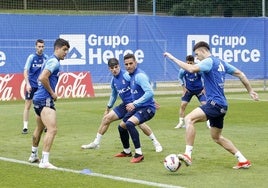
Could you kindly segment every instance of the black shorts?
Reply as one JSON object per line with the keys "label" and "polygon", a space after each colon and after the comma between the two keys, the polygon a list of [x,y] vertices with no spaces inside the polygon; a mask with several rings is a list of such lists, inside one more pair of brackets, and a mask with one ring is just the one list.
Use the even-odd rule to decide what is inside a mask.
{"label": "black shorts", "polygon": [[121,119],[128,113],[126,109],[126,105],[123,103],[121,103],[121,104],[117,106],[114,108],[113,109],[113,110],[117,115],[119,119]]}
{"label": "black shorts", "polygon": [[26,91],[25,92],[25,100],[32,100],[35,92],[36,92],[38,88],[32,88],[31,92],[30,93]]}
{"label": "black shorts", "polygon": [[181,97],[181,101],[190,102],[193,96],[196,96],[200,102],[204,102],[206,101],[206,97],[204,93],[202,93],[203,88],[202,90],[192,91],[186,91],[186,94],[185,92],[184,96]]}
{"label": "black shorts", "polygon": [[226,115],[228,107],[227,106],[223,106],[219,105],[213,101],[206,101],[208,102],[204,105],[203,105],[199,107],[203,110],[210,122],[210,126],[212,127],[216,127],[220,129],[224,128],[223,127],[224,116]]}
{"label": "black shorts", "polygon": [[33,100],[34,107],[35,113],[39,116],[41,116],[41,111],[42,111],[44,107],[48,107],[54,110],[56,110],[55,107],[53,99],[49,98],[48,98],[45,100],[39,101]]}
{"label": "black shorts", "polygon": [[155,114],[155,110],[153,110],[149,107],[144,107],[142,108],[138,108],[132,111],[127,113],[123,119],[124,123],[125,122],[132,116],[134,116],[139,120],[139,124],[141,124],[151,119],[152,119]]}

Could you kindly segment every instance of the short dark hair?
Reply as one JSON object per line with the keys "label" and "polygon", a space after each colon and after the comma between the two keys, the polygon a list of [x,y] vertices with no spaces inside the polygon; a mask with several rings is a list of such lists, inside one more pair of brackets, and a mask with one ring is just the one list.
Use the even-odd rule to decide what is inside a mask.
{"label": "short dark hair", "polygon": [[202,47],[208,49],[206,50],[210,50],[210,48],[208,44],[209,43],[203,42],[205,41],[201,41],[197,43],[196,43],[193,49],[194,52],[195,50]]}
{"label": "short dark hair", "polygon": [[44,43],[44,40],[42,39],[37,39],[35,43],[37,46],[37,43]]}
{"label": "short dark hair", "polygon": [[131,54],[129,53],[124,56],[124,60],[132,58],[136,61],[136,59],[134,55],[135,54]]}
{"label": "short dark hair", "polygon": [[111,67],[112,67],[119,64],[119,61],[115,58],[110,58],[108,61],[108,66]]}
{"label": "short dark hair", "polygon": [[69,49],[70,47],[69,42],[61,38],[60,38],[56,39],[56,41],[54,43],[54,50],[56,47],[60,47],[67,46]]}
{"label": "short dark hair", "polygon": [[194,56],[190,55],[186,56],[186,61],[194,61]]}

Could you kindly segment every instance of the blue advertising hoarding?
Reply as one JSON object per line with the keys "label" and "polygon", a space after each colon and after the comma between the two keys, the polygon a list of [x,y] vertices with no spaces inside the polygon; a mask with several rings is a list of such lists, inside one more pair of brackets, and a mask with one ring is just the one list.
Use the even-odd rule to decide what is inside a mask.
{"label": "blue advertising hoarding", "polygon": [[187,55],[192,54],[192,47],[198,41],[203,40],[210,44],[212,53],[244,71],[250,79],[260,79],[267,78],[267,49],[268,39],[267,34],[268,26],[267,19],[263,18],[207,18],[185,17],[137,16],[138,15],[104,16],[68,16],[46,15],[24,15],[0,14],[0,74],[15,73],[22,73],[27,56],[34,51],[35,40],[41,38],[45,40],[46,44],[45,52],[50,56],[53,52],[53,43],[56,38],[61,37],[67,39],[70,43],[71,47],[67,58],[61,62],[62,66],[62,71],[71,72],[80,72],[89,71],[92,77],[93,83],[104,83],[109,82],[111,76],[107,68],[107,62],[110,57],[118,57],[123,68],[123,56],[127,53],[134,53],[140,66],[148,74],[152,81],[176,81],[179,68],[173,63],[167,60],[162,56],[165,51],[170,52],[180,59],[184,60]]}

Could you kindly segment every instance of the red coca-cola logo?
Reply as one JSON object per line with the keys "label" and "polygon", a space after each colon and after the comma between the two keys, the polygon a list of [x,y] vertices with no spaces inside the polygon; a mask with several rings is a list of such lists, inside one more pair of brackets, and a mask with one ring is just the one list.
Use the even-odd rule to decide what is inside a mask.
{"label": "red coca-cola logo", "polygon": [[[56,88],[56,94],[57,92],[59,98],[75,98],[90,97],[94,97],[94,91],[91,79],[91,76],[89,72],[76,72],[74,73],[70,72],[68,73],[63,73],[60,75],[58,84]],[[3,101],[16,100],[20,99],[24,99],[25,89],[26,85],[24,79],[23,74],[0,74],[0,100]]]}
{"label": "red coca-cola logo", "polygon": [[[93,88],[90,88],[87,83],[89,80],[89,73],[87,72],[81,72],[79,73],[62,73],[59,78],[58,84],[56,88],[56,92],[58,96],[58,98],[76,98],[91,97],[93,93],[88,91],[93,91]],[[94,92],[93,95],[94,97]]]}
{"label": "red coca-cola logo", "polygon": [[7,101],[12,99],[13,97],[13,88],[10,84],[10,83],[14,77],[14,75],[6,74],[7,75],[0,76],[0,100],[3,101]]}

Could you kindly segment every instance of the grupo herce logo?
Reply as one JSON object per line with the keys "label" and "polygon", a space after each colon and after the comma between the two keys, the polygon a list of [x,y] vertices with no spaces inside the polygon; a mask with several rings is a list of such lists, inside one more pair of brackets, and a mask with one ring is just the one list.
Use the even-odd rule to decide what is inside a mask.
{"label": "grupo herce logo", "polygon": [[5,65],[6,63],[6,56],[5,52],[0,50],[0,67]]}
{"label": "grupo herce logo", "polygon": [[85,65],[86,63],[86,39],[86,35],[80,34],[69,34],[71,35],[65,34],[60,35],[60,37],[68,41],[70,45],[70,48],[68,53],[64,60],[60,61],[61,65]]}
{"label": "grupo herce logo", "polygon": [[130,48],[134,45],[131,42],[130,37],[126,35],[99,35],[92,33],[88,35],[82,34],[61,34],[60,37],[70,42],[70,48],[66,58],[62,62],[61,60],[61,65],[83,65],[87,64],[91,65],[96,64],[96,65],[107,64],[109,58],[114,57],[118,59],[122,56],[122,57],[128,53],[133,53],[135,56],[138,63],[142,63],[144,59],[144,53],[142,49],[137,49],[133,50]]}
{"label": "grupo herce logo", "polygon": [[194,46],[197,42],[202,41],[207,42],[209,45],[209,35],[188,35],[187,38],[187,54],[191,54],[194,52],[192,51]]}
{"label": "grupo herce logo", "polygon": [[251,62],[255,63],[260,61],[261,53],[259,49],[252,45],[249,45],[247,40],[248,40],[246,36],[232,36],[210,35],[187,35],[187,54],[193,54],[192,50],[194,46],[197,42],[203,41],[208,43],[210,46],[211,52],[214,56],[219,58],[229,63],[232,62],[244,62],[246,63]]}

